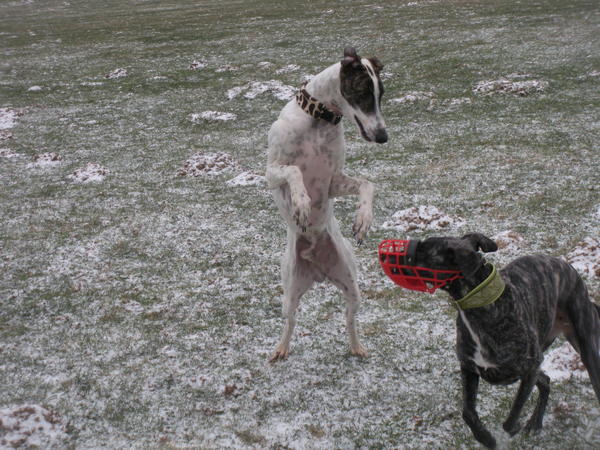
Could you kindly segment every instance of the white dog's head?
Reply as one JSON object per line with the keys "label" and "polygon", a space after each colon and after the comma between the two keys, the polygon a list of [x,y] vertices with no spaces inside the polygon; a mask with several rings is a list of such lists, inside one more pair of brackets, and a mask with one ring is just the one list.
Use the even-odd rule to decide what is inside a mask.
{"label": "white dog's head", "polygon": [[345,102],[341,105],[343,114],[355,121],[363,138],[370,142],[383,143],[387,142],[388,138],[380,104],[384,89],[379,75],[383,66],[377,58],[361,58],[353,47],[346,47],[344,51],[344,58],[341,62],[340,77],[340,90]]}

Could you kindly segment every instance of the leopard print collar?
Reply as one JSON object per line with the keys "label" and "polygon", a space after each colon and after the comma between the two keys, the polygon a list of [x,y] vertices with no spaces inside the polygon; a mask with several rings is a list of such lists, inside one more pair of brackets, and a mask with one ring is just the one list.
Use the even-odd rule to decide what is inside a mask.
{"label": "leopard print collar", "polygon": [[336,125],[341,121],[343,115],[338,115],[330,110],[322,103],[308,93],[305,88],[306,84],[305,82],[296,95],[296,101],[303,111],[316,119],[321,119],[331,123],[331,124]]}

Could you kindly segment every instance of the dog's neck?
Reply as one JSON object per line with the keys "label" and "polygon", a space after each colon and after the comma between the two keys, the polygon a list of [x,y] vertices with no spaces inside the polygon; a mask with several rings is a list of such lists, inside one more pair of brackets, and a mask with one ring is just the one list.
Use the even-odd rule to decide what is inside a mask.
{"label": "dog's neck", "polygon": [[306,88],[309,94],[327,107],[331,111],[335,114],[339,115],[343,115],[343,102],[345,102],[341,94],[340,87],[340,63],[336,63],[319,73],[307,83]]}
{"label": "dog's neck", "polygon": [[457,279],[447,286],[446,290],[455,301],[460,300],[482,283],[489,277],[492,271],[492,267],[483,260],[481,266],[473,273],[468,275],[464,275],[464,278]]}

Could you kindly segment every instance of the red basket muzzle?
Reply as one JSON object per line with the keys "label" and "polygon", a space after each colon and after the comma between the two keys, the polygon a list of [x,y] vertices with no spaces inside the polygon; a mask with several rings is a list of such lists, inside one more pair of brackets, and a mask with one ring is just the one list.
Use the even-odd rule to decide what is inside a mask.
{"label": "red basket muzzle", "polygon": [[419,240],[384,240],[379,245],[379,261],[386,275],[395,283],[402,287],[417,291],[433,293],[439,288],[459,278],[464,278],[460,271],[452,270],[441,270],[415,266],[416,250]]}

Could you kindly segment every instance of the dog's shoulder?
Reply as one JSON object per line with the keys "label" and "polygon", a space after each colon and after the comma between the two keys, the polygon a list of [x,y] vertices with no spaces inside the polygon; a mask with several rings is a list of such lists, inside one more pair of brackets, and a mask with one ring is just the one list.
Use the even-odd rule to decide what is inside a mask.
{"label": "dog's shoulder", "polygon": [[557,257],[546,255],[527,255],[514,260],[500,271],[502,277],[505,281],[507,286],[507,291],[512,293],[512,296],[523,298],[545,298],[548,289],[554,292],[562,292],[572,290],[577,284],[581,282],[581,278],[576,269],[565,260]]}

